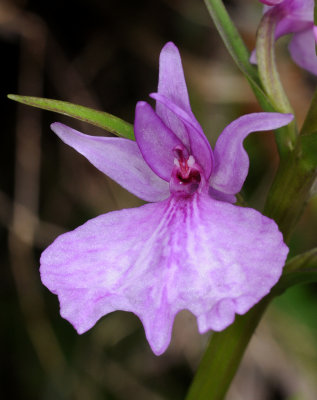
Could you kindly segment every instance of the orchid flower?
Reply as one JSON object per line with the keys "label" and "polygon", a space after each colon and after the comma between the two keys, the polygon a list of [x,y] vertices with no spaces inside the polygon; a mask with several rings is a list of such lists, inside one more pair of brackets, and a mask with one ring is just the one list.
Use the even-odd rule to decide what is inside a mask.
{"label": "orchid flower", "polygon": [[[289,50],[295,63],[314,74],[317,75],[317,58],[315,48],[317,40],[317,28],[314,24],[314,0],[260,0],[264,5],[264,14],[270,14],[272,17],[277,19],[277,22],[275,34],[276,39],[287,34],[294,33],[289,45]],[[255,62],[256,57],[254,51],[251,57],[251,61]]]}
{"label": "orchid flower", "polygon": [[255,210],[234,205],[236,194],[240,191],[248,172],[249,164],[248,156],[242,146],[244,138],[251,132],[275,129],[288,124],[293,118],[291,114],[269,113],[256,113],[242,116],[227,126],[219,137],[213,152],[201,128],[191,110],[179,52],[175,45],[169,41],[163,48],[160,57],[158,93],[150,95],[156,100],[156,111],[144,101],[137,103],[134,126],[136,142],[122,138],[88,136],[60,123],[52,123],[52,130],[66,143],[83,155],[96,167],[136,196],[151,203],[137,208],[114,211],[90,220],[73,231],[60,235],[41,255],[41,276],[43,284],[59,297],[61,315],[71,323],[80,334],[92,328],[101,317],[115,310],[122,310],[135,313],[143,323],[148,342],[156,355],[163,353],[169,345],[175,314],[184,309],[191,311],[197,318],[200,333],[210,330],[221,331],[233,322],[236,314],[244,314],[267,294],[280,277],[288,250],[275,222]]}

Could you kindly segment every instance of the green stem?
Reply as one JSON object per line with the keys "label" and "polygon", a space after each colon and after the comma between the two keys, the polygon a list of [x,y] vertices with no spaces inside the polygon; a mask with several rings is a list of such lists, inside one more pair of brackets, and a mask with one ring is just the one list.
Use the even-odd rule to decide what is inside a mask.
{"label": "green stem", "polygon": [[307,169],[305,164],[302,159],[299,150],[295,150],[290,156],[280,162],[280,165],[269,193],[264,209],[264,214],[275,220],[284,236],[284,240],[287,241],[295,226],[309,198],[310,189],[316,177],[316,173],[314,169]]}
{"label": "green stem", "polygon": [[317,91],[316,89],[312,99],[310,107],[300,132],[301,135],[308,135],[312,133],[317,132],[317,117],[316,119],[317,111]]}
{"label": "green stem", "polygon": [[246,314],[242,316],[237,316],[234,323],[228,327],[225,331],[213,333],[208,348],[204,355],[189,391],[186,400],[223,400],[226,393],[239,365],[245,350],[270,300],[270,296],[267,296]]}
{"label": "green stem", "polygon": [[250,54],[244,42],[232,21],[226,9],[221,0],[204,0],[204,1],[212,19],[228,51],[237,65],[248,81],[256,97],[264,110],[269,111],[275,111],[267,96],[262,89],[257,70],[250,62]]}

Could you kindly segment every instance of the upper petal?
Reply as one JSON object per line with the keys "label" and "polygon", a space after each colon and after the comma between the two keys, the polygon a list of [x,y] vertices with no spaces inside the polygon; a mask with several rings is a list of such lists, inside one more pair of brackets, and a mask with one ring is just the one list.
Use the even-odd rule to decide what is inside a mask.
{"label": "upper petal", "polygon": [[176,116],[177,116],[184,125],[188,134],[189,140],[189,147],[188,149],[195,159],[203,169],[205,174],[205,178],[208,179],[210,175],[213,163],[213,157],[212,150],[208,141],[201,127],[195,118],[194,119],[192,113],[189,114],[184,110],[174,103],[167,97],[158,93],[151,93],[150,97],[154,98],[157,102],[163,104],[168,109]]}
{"label": "upper petal", "polygon": [[149,201],[159,201],[169,197],[169,184],[154,173],[144,160],[136,143],[130,140],[122,138],[102,137],[98,137],[86,135],[75,130],[60,123],[52,123],[51,128],[64,142],[72,147],[87,158],[94,166],[117,182],[127,190],[144,200]]}
{"label": "upper petal", "polygon": [[[163,95],[169,98],[180,107],[189,112],[191,111],[191,109],[184,74],[180,54],[178,49],[173,42],[167,42],[161,51],[159,65],[159,75],[158,92]],[[160,104],[157,109],[161,109]]]}
{"label": "upper petal", "polygon": [[315,49],[316,43],[316,36],[315,26],[302,32],[294,34],[294,35],[289,45],[289,49],[292,57],[295,62],[301,67],[305,69],[315,75],[317,75],[317,58]]}
{"label": "upper petal", "polygon": [[[177,47],[172,42],[168,42],[163,48],[160,55],[158,92],[168,98],[174,103],[187,112],[191,114],[191,109],[180,55]],[[178,136],[185,146],[189,147],[189,141],[188,134],[184,125],[175,114],[168,109],[164,104],[157,102],[156,105],[156,111],[166,125]]]}
{"label": "upper petal", "polygon": [[54,293],[59,296],[62,316],[71,322],[80,333],[90,329],[100,317],[116,309],[134,312],[142,320],[148,341],[156,355],[164,352],[170,342],[173,320],[179,310],[188,309],[198,317],[199,331],[203,332],[209,329],[220,330],[232,323],[236,313],[243,314],[268,293],[279,278],[288,250],[275,223],[254,210],[238,207],[211,199],[208,195],[195,195],[188,198],[171,198],[160,203],[151,204],[135,209],[118,211],[97,217],[73,231],[60,236],[43,253],[41,259],[41,275],[43,283]]}
{"label": "upper petal", "polygon": [[214,152],[214,168],[210,180],[211,187],[221,192],[229,194],[235,194],[240,191],[247,175],[249,166],[249,157],[243,147],[243,142],[247,135],[252,132],[272,130],[288,124],[294,117],[290,114],[285,114],[264,112],[262,113],[255,113],[242,116],[231,123],[225,128],[217,140]]}
{"label": "upper petal", "polygon": [[154,172],[163,179],[168,182],[170,181],[172,172],[174,165],[174,156],[173,149],[177,146],[184,146],[180,140],[162,121],[148,103],[144,102],[138,102],[136,108],[134,126],[136,140],[144,159]]}

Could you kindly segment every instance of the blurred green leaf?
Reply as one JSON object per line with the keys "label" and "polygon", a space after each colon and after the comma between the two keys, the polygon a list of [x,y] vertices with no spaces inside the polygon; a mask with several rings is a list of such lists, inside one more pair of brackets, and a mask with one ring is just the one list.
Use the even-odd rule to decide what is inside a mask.
{"label": "blurred green leaf", "polygon": [[301,149],[301,163],[304,168],[309,171],[311,171],[316,170],[317,166],[317,129],[316,131],[306,135],[300,137]]}
{"label": "blurred green leaf", "polygon": [[316,90],[313,97],[310,107],[307,114],[303,125],[300,134],[303,135],[308,135],[314,132],[317,132],[317,90]]}
{"label": "blurred green leaf", "polygon": [[8,94],[8,98],[15,101],[31,106],[65,115],[94,125],[114,134],[130,139],[135,140],[134,136],[133,127],[132,125],[119,118],[105,112],[100,111],[83,106],[74,104],[68,102],[49,99],[34,97]]}
{"label": "blurred green leaf", "polygon": [[300,284],[306,283],[317,282],[317,248],[308,251],[293,258],[286,263],[282,277],[272,291],[273,295],[278,295],[282,293],[287,289],[295,285]]}
{"label": "blurred green leaf", "polygon": [[304,168],[308,170],[316,170],[317,166],[317,90],[316,90],[313,97],[311,104],[306,116],[304,123],[300,132],[299,141],[301,153],[301,162]]}

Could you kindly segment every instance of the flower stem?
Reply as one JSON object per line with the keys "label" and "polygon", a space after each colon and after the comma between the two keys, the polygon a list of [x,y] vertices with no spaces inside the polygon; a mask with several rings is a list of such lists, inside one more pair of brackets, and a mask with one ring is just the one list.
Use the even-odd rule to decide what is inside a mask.
{"label": "flower stem", "polygon": [[188,393],[186,400],[221,400],[223,399],[238,368],[245,350],[270,300],[270,296],[268,295],[245,315],[236,317],[235,322],[224,331],[214,333],[211,337],[209,345],[202,359],[199,367]]}

